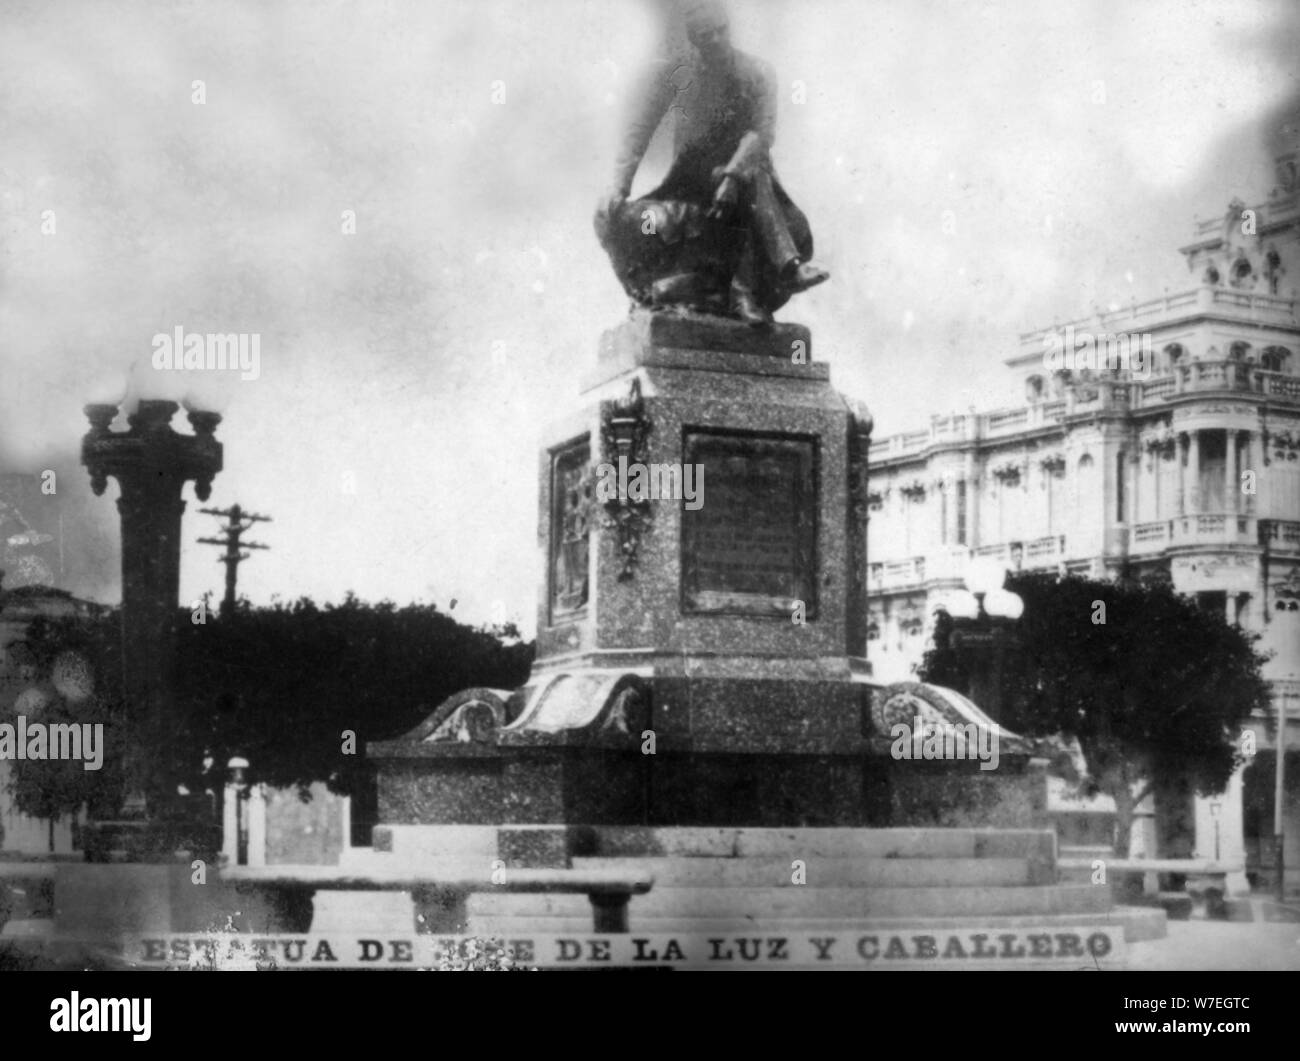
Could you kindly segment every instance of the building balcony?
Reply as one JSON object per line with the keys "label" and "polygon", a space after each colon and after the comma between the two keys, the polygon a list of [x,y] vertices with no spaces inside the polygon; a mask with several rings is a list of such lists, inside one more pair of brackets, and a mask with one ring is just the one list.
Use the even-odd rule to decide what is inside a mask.
{"label": "building balcony", "polygon": [[1300,377],[1264,370],[1253,364],[1229,360],[1195,361],[1176,366],[1172,373],[1147,380],[1100,378],[1071,385],[1063,398],[976,414],[957,414],[933,418],[928,429],[886,437],[871,444],[868,459],[873,463],[920,455],[937,446],[997,440],[1059,426],[1067,417],[1104,412],[1122,412],[1159,407],[1186,395],[1212,393],[1256,395],[1287,404],[1300,404]]}
{"label": "building balcony", "polygon": [[1260,519],[1258,523],[1260,545],[1272,552],[1300,553],[1300,521],[1265,519]]}
{"label": "building balcony", "polygon": [[1051,535],[1020,542],[1011,542],[977,547],[973,552],[974,557],[995,559],[1005,564],[1008,570],[1056,569],[1065,557],[1066,543],[1064,535]]}
{"label": "building balcony", "polygon": [[924,583],[926,567],[924,556],[916,556],[907,559],[877,563],[870,563],[868,567],[868,592],[886,592],[895,590],[919,587]]}
{"label": "building balcony", "polygon": [[1280,325],[1294,325],[1297,318],[1297,302],[1292,298],[1262,293],[1252,293],[1214,285],[1203,285],[1196,288],[1139,303],[1101,314],[1021,334],[1021,349],[1038,354],[1044,349],[1044,336],[1068,328],[1096,333],[1120,333],[1150,330],[1159,326],[1206,315],[1234,318],[1253,323],[1270,323]]}
{"label": "building balcony", "polygon": [[1152,553],[1179,546],[1207,544],[1214,545],[1252,545],[1256,543],[1258,534],[1254,517],[1232,513],[1209,513],[1180,516],[1169,519],[1136,524],[1131,531],[1129,550],[1131,554]]}

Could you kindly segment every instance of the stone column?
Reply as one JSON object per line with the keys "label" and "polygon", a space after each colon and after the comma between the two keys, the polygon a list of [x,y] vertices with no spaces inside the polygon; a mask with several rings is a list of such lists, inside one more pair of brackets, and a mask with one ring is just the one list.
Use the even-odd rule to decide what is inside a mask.
{"label": "stone column", "polygon": [[1186,474],[1189,490],[1187,496],[1187,514],[1197,514],[1201,513],[1200,466],[1200,454],[1199,431],[1193,430],[1188,432],[1188,460]]}
{"label": "stone column", "polygon": [[1258,493],[1263,486],[1262,482],[1264,470],[1261,434],[1257,431],[1248,432],[1247,441],[1247,457],[1248,465],[1247,470],[1254,472],[1254,491],[1245,495],[1247,515],[1254,516],[1256,512]]}
{"label": "stone column", "polygon": [[979,544],[979,533],[980,473],[978,464],[972,454],[967,456],[965,467],[966,497],[966,546],[973,551]]}
{"label": "stone column", "polygon": [[1238,449],[1237,444],[1237,431],[1229,429],[1226,434],[1224,499],[1226,512],[1233,515],[1239,511],[1238,496],[1241,486],[1240,477],[1237,470]]}
{"label": "stone column", "polygon": [[1189,445],[1187,438],[1184,434],[1179,434],[1176,438],[1176,449],[1175,458],[1178,463],[1178,483],[1177,516],[1187,515],[1189,508],[1188,498],[1189,494],[1188,485]]}
{"label": "stone column", "polygon": [[957,476],[945,476],[944,487],[947,498],[947,519],[948,525],[946,537],[948,548],[957,548],[959,536],[958,532],[959,518]]}

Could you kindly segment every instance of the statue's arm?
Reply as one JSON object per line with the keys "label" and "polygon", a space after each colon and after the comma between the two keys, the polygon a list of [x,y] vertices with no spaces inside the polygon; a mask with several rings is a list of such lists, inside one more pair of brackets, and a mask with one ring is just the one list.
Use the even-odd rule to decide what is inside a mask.
{"label": "statue's arm", "polygon": [[726,169],[726,174],[748,182],[758,169],[767,163],[774,143],[777,113],[777,92],[775,75],[771,65],[761,62],[756,64],[753,75],[754,79],[755,114],[752,129],[745,134]]}
{"label": "statue's arm", "polygon": [[636,173],[656,130],[670,106],[675,94],[670,68],[665,64],[656,64],[642,80],[636,97],[637,101],[617,155],[612,190],[625,198],[629,193]]}

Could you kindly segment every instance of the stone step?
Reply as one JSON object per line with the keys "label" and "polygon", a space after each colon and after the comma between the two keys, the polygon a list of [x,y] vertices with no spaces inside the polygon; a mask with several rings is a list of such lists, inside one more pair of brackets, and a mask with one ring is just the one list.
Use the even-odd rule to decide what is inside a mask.
{"label": "stone step", "polygon": [[[1112,903],[1107,886],[1075,885],[980,887],[976,888],[751,888],[654,888],[649,894],[632,898],[629,912],[631,930],[638,932],[643,918],[714,919],[752,918],[761,923],[786,917],[860,918],[869,917],[932,917],[978,915],[1025,915],[1106,912]],[[466,910],[471,917],[590,917],[590,905],[586,897],[548,894],[528,895],[484,892],[469,897]]]}
{"label": "stone step", "polygon": [[[994,916],[950,918],[841,918],[714,919],[649,918],[633,925],[633,934],[650,935],[682,933],[697,936],[746,933],[852,933],[959,930],[996,932],[1040,928],[1046,932],[1061,926],[1122,925],[1128,943],[1166,938],[1167,930],[1165,914],[1159,909],[1117,907],[1106,913],[1072,913],[1056,915]],[[483,938],[525,938],[531,935],[570,935],[578,937],[591,935],[591,917],[507,917],[472,915],[465,932]]]}
{"label": "stone step", "polygon": [[816,857],[879,858],[1027,858],[1055,860],[1055,837],[1050,830],[1036,830],[799,828],[793,829],[744,828],[609,827],[598,826],[575,831],[574,856],[780,857],[792,860]]}
{"label": "stone step", "polygon": [[654,875],[656,889],[675,887],[740,887],[749,886],[821,888],[859,886],[886,887],[992,887],[1040,883],[1031,879],[1030,864],[1027,859],[872,859],[816,857],[805,860],[803,885],[794,885],[791,859],[766,857],[736,858],[573,858],[572,868],[602,868]]}

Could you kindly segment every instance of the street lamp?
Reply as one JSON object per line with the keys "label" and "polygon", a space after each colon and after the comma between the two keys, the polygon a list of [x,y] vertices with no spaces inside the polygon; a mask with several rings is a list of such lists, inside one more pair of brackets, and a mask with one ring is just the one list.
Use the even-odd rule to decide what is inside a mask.
{"label": "street lamp", "polygon": [[979,621],[982,617],[996,620],[1017,621],[1024,613],[1024,600],[1016,594],[1005,589],[1006,567],[991,558],[975,558],[969,563],[964,576],[965,589],[951,591],[939,600],[938,607],[955,620]]}
{"label": "street lamp", "polygon": [[976,557],[969,562],[964,577],[965,588],[951,591],[938,602],[937,609],[945,612],[960,625],[951,634],[951,646],[958,647],[964,643],[994,649],[994,672],[988,697],[974,697],[977,703],[984,698],[995,717],[1001,712],[1000,696],[1005,628],[1023,616],[1024,604],[1022,598],[1004,588],[1007,572],[1006,566],[990,557]]}

